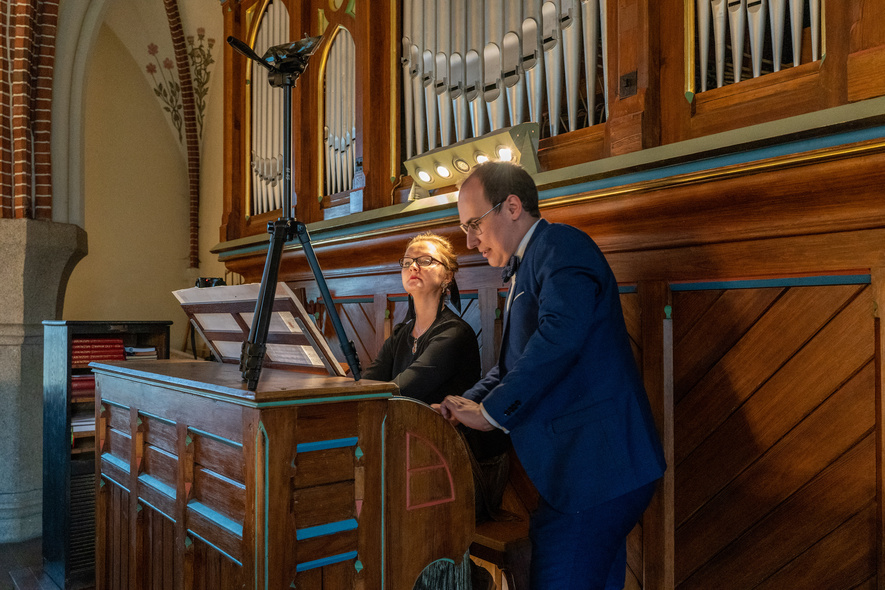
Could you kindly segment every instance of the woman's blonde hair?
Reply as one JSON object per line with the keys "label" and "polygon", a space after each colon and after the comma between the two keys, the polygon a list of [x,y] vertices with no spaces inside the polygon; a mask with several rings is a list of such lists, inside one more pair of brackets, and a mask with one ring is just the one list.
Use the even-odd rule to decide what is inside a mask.
{"label": "woman's blonde hair", "polygon": [[451,242],[445,237],[429,232],[425,232],[412,238],[407,245],[407,249],[414,244],[424,242],[434,244],[437,248],[440,260],[446,268],[453,273],[457,272],[458,268],[457,256],[456,256]]}

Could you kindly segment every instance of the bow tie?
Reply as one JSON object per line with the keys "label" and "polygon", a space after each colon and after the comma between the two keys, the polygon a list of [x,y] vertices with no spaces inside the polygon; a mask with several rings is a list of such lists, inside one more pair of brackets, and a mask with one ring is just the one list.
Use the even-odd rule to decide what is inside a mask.
{"label": "bow tie", "polygon": [[508,262],[502,270],[502,281],[505,283],[509,282],[514,275],[517,271],[520,261],[520,259],[515,255],[510,258]]}

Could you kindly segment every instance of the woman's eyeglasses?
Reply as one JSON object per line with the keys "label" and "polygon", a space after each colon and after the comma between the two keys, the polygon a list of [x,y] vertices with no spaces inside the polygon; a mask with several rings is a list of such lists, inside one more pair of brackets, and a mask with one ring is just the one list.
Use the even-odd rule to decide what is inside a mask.
{"label": "woman's eyeglasses", "polygon": [[444,264],[428,255],[413,258],[411,257],[402,257],[398,262],[402,269],[406,269],[411,267],[413,263],[418,265],[419,267],[424,268],[429,267],[435,264]]}

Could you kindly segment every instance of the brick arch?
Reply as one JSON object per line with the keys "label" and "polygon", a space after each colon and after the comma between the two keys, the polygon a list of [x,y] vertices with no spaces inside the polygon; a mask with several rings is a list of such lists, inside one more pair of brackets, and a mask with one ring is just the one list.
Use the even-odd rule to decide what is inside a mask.
{"label": "brick arch", "polygon": [[177,0],[163,0],[173,45],[181,92],[187,159],[189,199],[189,267],[199,268],[199,235],[200,151],[194,93],[187,47],[181,21]]}

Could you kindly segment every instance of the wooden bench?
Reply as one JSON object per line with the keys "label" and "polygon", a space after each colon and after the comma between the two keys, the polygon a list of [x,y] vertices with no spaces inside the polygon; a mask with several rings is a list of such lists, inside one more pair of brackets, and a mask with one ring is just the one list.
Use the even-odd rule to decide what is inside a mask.
{"label": "wooden bench", "polygon": [[470,549],[471,555],[495,566],[498,571],[494,577],[499,590],[502,586],[500,578],[506,579],[508,590],[527,590],[529,586],[529,568],[531,553],[531,546],[529,538],[529,526],[530,514],[537,507],[538,493],[512,449],[510,455],[510,470],[507,484],[504,491],[501,508],[515,516],[516,520],[488,521],[477,525]]}

